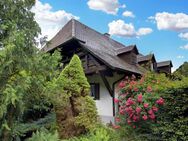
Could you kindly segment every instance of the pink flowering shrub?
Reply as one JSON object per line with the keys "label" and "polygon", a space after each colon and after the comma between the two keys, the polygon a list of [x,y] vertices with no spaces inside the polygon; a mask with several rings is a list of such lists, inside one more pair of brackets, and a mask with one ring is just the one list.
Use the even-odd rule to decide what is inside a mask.
{"label": "pink flowering shrub", "polygon": [[114,100],[115,103],[118,103],[119,107],[119,110],[116,119],[116,124],[119,125],[125,124],[130,126],[133,128],[141,127],[145,122],[157,123],[157,117],[158,116],[160,107],[165,103],[164,99],[158,95],[157,90],[158,89],[151,87],[159,83],[159,81],[155,80],[146,81],[144,75],[141,79],[137,80],[136,79],[134,75],[131,78],[127,77],[122,81],[119,84],[120,92],[118,97],[119,98]]}

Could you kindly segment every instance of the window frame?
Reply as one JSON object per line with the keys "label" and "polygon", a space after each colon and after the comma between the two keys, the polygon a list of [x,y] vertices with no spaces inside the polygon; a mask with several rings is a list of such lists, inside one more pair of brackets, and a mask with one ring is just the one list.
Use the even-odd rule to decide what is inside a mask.
{"label": "window frame", "polygon": [[[90,96],[94,98],[94,100],[100,100],[100,87],[99,83],[90,83]],[[92,90],[91,92],[92,86],[93,84],[94,88],[95,94],[94,92],[93,97],[91,94]]]}

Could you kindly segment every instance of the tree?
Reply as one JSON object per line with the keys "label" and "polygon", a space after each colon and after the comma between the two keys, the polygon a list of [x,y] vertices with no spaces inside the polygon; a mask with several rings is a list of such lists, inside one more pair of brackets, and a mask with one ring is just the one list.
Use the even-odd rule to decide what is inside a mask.
{"label": "tree", "polygon": [[188,77],[188,62],[185,62],[172,74],[177,75],[179,76],[180,75],[187,77]]}
{"label": "tree", "polygon": [[[26,132],[25,128],[23,126],[36,124],[39,122],[34,122],[44,117],[46,113],[50,110],[50,106],[51,104],[49,98],[43,93],[48,82],[50,81],[59,74],[57,67],[59,63],[58,62],[60,58],[60,54],[57,52],[53,55],[46,54],[42,53],[36,48],[34,44],[35,38],[38,34],[40,30],[39,26],[37,24],[34,20],[34,15],[30,10],[34,4],[36,0],[0,0],[0,41],[2,48],[0,51],[0,118],[0,138],[5,141],[9,141],[20,136],[25,136]],[[27,126],[27,131],[35,131],[38,126]],[[31,130],[29,128],[35,128]]]}
{"label": "tree", "polygon": [[[40,31],[40,28],[34,20],[34,15],[30,10],[36,0],[0,0],[0,47],[1,45],[0,54],[0,130],[0,139],[7,141],[24,139],[42,127],[48,128],[47,129],[55,127],[56,118],[55,113],[57,116],[57,121],[59,128],[60,135],[76,135],[87,131],[94,127],[94,123],[96,122],[97,116],[95,104],[91,97],[89,97],[89,85],[83,71],[79,58],[76,55],[71,62],[63,71],[59,77],[60,69],[58,69],[59,64],[61,58],[60,54],[57,50],[52,54],[44,53],[40,52],[35,46],[35,39]],[[67,126],[67,129],[72,129],[66,131],[62,128]],[[64,116],[63,123],[59,120],[63,118],[61,115]],[[73,133],[68,134],[69,131],[73,131]],[[64,121],[71,121],[68,123]]]}
{"label": "tree", "polygon": [[[34,19],[34,12],[33,14],[30,10],[35,3],[35,0],[1,0],[0,3],[0,10],[1,8],[0,15],[0,41],[3,45],[5,48],[9,43],[9,46],[12,42],[15,45],[20,46],[20,43],[21,45],[26,47],[29,48],[32,46],[33,46],[34,39],[38,34],[40,31],[40,29],[38,25]],[[19,43],[18,40],[18,39],[20,39]]]}
{"label": "tree", "polygon": [[[97,112],[94,100],[90,97],[90,87],[86,77],[85,76],[79,57],[76,55],[74,55],[70,62],[64,69],[61,73],[59,77],[55,82],[56,86],[61,87],[60,88],[59,91],[55,91],[58,92],[54,94],[55,98],[54,99],[54,105],[56,116],[59,133],[61,138],[66,138],[70,137],[84,133],[89,130],[94,129],[95,126],[97,122]],[[55,90],[59,88],[55,87]]]}

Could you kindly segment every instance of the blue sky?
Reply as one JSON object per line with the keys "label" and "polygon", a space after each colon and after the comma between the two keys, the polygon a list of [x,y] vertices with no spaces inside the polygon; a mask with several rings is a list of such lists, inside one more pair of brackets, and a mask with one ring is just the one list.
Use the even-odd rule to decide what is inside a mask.
{"label": "blue sky", "polygon": [[154,53],[157,61],[172,60],[174,66],[173,70],[174,70],[185,61],[188,61],[188,0],[119,0],[40,0],[36,0],[36,4],[32,11],[36,14],[35,18],[37,22],[38,22],[42,29],[42,35],[48,35],[49,39],[53,37],[57,32],[59,30],[72,18],[78,19],[79,21],[96,30],[102,33],[109,32],[114,39],[126,45],[136,44],[138,48],[140,53],[145,54]]}

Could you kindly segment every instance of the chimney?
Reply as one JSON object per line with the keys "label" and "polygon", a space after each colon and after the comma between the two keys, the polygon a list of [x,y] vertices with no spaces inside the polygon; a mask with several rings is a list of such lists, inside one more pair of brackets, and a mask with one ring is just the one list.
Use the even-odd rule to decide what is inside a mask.
{"label": "chimney", "polygon": [[109,38],[110,38],[110,34],[108,33],[104,33],[103,35]]}

